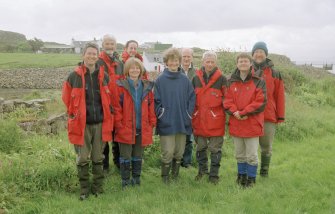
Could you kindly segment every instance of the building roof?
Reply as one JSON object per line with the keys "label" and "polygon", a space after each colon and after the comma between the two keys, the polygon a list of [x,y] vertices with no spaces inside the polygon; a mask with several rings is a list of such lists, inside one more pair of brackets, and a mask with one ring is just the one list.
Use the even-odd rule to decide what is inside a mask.
{"label": "building roof", "polygon": [[143,55],[147,58],[150,63],[154,63],[155,62],[159,63],[163,63],[163,55],[160,53],[145,53],[147,52],[143,53]]}

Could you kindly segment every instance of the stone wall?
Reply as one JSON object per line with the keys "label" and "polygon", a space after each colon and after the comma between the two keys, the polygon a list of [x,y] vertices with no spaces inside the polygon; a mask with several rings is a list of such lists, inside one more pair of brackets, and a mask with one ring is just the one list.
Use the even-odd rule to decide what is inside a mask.
{"label": "stone wall", "polygon": [[37,89],[60,89],[63,83],[71,71],[72,70],[61,68],[53,69],[31,68],[26,69],[4,70],[0,70],[0,88],[6,88]]}
{"label": "stone wall", "polygon": [[[61,114],[52,116],[47,119],[32,120],[19,122],[18,125],[20,127],[25,131],[29,131],[34,132],[41,134],[59,134],[61,131],[66,129],[67,123],[67,116],[65,112]],[[20,99],[10,100],[5,100],[2,98],[0,98],[0,118],[4,118],[4,115],[14,111],[18,108],[31,108],[37,111],[41,111],[45,110],[45,103],[52,101],[49,99],[37,99],[26,101]]]}
{"label": "stone wall", "polygon": [[[28,68],[26,69],[2,70],[0,70],[0,88],[27,89],[61,89],[64,81],[65,81],[71,71],[71,69],[58,68],[56,69],[29,68]],[[157,72],[149,72],[149,80],[155,80],[159,74]]]}

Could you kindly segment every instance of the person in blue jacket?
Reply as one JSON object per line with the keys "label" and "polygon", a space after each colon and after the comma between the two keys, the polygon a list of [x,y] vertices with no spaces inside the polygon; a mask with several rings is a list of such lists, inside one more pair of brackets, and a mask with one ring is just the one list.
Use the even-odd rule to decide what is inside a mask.
{"label": "person in blue jacket", "polygon": [[157,125],[156,130],[160,137],[162,162],[161,171],[162,180],[165,184],[169,182],[169,175],[171,169],[172,178],[177,179],[179,174],[179,170],[185,147],[186,135],[190,135],[192,132],[191,116],[193,112],[195,104],[195,95],[193,87],[187,76],[183,73],[179,67],[181,60],[181,54],[177,48],[171,48],[166,50],[163,56],[163,60],[166,65],[167,66],[163,72],[157,79],[155,83],[154,94],[156,117],[157,115]]}

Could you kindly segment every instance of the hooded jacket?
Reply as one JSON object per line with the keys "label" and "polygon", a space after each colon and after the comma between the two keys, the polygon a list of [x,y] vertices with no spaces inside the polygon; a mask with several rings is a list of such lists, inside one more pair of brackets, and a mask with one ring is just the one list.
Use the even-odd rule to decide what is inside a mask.
{"label": "hooded jacket", "polygon": [[[267,101],[266,96],[266,92],[265,81],[258,77],[253,75],[251,70],[248,75],[244,81],[240,78],[240,72],[237,68],[232,75],[228,82],[228,86],[226,94],[224,101],[224,107],[230,116],[229,121],[229,132],[231,136],[247,138],[253,137],[262,136],[264,131],[263,129],[264,125],[264,114],[263,112]],[[233,116],[233,112],[239,111],[241,117],[247,116],[247,119],[243,120],[239,120]]]}

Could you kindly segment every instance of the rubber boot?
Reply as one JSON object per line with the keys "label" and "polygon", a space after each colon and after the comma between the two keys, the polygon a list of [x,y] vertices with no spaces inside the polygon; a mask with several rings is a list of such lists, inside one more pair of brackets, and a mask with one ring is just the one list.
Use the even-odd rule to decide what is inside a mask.
{"label": "rubber boot", "polygon": [[121,184],[122,190],[123,190],[129,186],[131,184],[130,179],[130,160],[124,159],[121,156],[120,158],[120,170],[121,180]]}
{"label": "rubber boot", "polygon": [[256,166],[248,164],[247,165],[247,176],[248,176],[247,180],[246,187],[253,187],[255,185],[256,181],[257,169],[257,164]]}
{"label": "rubber boot", "polygon": [[169,175],[171,167],[171,163],[162,163],[161,168],[161,174],[163,183],[168,184],[169,182]]}
{"label": "rubber boot", "polygon": [[181,166],[187,168],[189,168],[191,165],[192,161],[192,157],[193,143],[191,139],[191,135],[187,135],[186,138],[186,142],[185,149],[181,163]]}
{"label": "rubber boot", "polygon": [[244,187],[246,186],[247,180],[247,163],[243,162],[244,163],[237,163],[238,172],[237,175],[236,183],[241,186]]}
{"label": "rubber boot", "polygon": [[96,196],[103,193],[103,185],[104,175],[103,168],[103,164],[102,162],[100,163],[93,163],[92,166],[93,181],[92,188],[92,193]]}
{"label": "rubber boot", "polygon": [[208,175],[208,164],[207,151],[205,150],[203,151],[197,151],[196,153],[196,157],[198,164],[198,174],[195,178],[196,181],[202,180],[201,179],[204,175]]}
{"label": "rubber boot", "polygon": [[113,142],[112,145],[113,161],[114,165],[119,169],[120,169],[120,155],[119,146],[118,142]]}
{"label": "rubber boot", "polygon": [[84,200],[88,198],[89,194],[90,187],[89,182],[89,164],[85,164],[87,165],[79,166],[79,165],[77,166],[79,182],[80,184],[80,195],[79,199],[82,200]]}
{"label": "rubber boot", "polygon": [[271,155],[267,154],[261,154],[261,161],[260,176],[264,177],[268,177],[269,167],[271,159]]}
{"label": "rubber boot", "polygon": [[110,152],[109,147],[109,143],[106,143],[103,153],[104,154],[103,165],[103,169],[106,175],[107,174],[109,173],[109,154]]}
{"label": "rubber boot", "polygon": [[252,188],[254,186],[256,182],[256,178],[254,177],[248,177],[247,180],[246,187],[248,188]]}
{"label": "rubber boot", "polygon": [[216,153],[211,153],[211,164],[209,176],[209,181],[214,184],[217,184],[219,181],[219,173],[220,163],[222,155],[221,151],[220,151]]}
{"label": "rubber boot", "polygon": [[180,161],[173,159],[172,164],[172,170],[171,175],[172,173],[172,178],[173,180],[177,180],[179,175],[179,170],[181,165],[181,161],[179,160]]}
{"label": "rubber boot", "polygon": [[142,159],[140,158],[135,158],[135,156],[132,160],[132,182],[131,180],[132,185],[140,185],[141,181],[140,180],[142,165]]}

